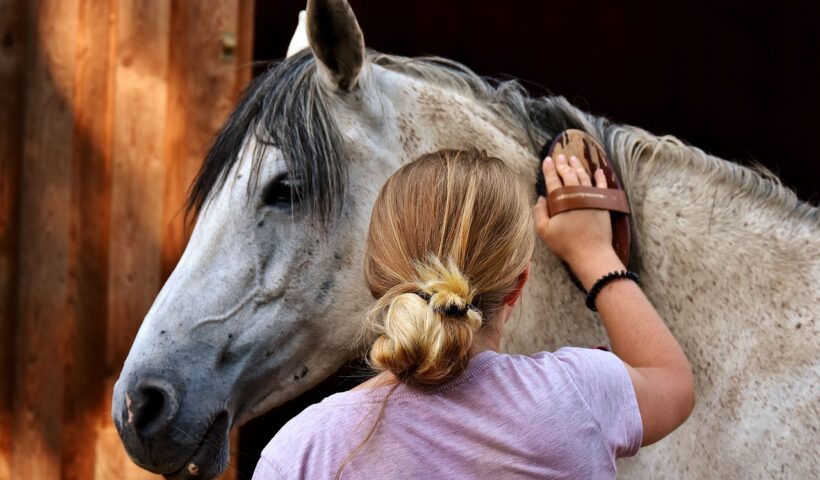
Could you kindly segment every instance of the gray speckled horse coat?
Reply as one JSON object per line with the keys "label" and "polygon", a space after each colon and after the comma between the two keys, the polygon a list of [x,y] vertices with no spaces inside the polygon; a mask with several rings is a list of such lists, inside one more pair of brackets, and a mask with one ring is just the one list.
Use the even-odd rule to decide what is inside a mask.
{"label": "gray speckled horse coat", "polygon": [[[310,49],[299,50],[254,83],[226,124],[204,164],[190,199],[199,216],[187,249],[143,323],[114,391],[113,416],[129,454],[142,467],[177,478],[208,478],[226,468],[228,430],[310,389],[357,353],[352,345],[363,313],[371,303],[361,272],[364,238],[373,201],[384,180],[402,164],[432,150],[476,146],[506,160],[530,185],[536,182],[539,148],[564,128],[583,128],[601,139],[624,179],[634,213],[633,268],[640,271],[646,292],[688,354],[697,378],[698,403],[692,417],[668,438],[618,465],[626,478],[810,478],[819,470],[820,353],[817,320],[820,315],[820,214],[767,175],[718,159],[671,137],[657,137],[635,127],[618,125],[578,110],[560,97],[531,98],[514,82],[490,84],[459,64],[441,59],[411,59],[368,52],[353,13],[345,0],[310,0],[306,23]],[[556,259],[540,245],[517,317],[508,327],[503,349],[524,354],[569,344],[587,346],[605,342],[605,334]]]}

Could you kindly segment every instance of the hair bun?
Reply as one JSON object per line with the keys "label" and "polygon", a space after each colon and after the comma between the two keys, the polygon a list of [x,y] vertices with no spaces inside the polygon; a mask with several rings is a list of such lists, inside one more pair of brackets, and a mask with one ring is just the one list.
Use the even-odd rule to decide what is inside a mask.
{"label": "hair bun", "polygon": [[463,371],[469,360],[469,352],[474,336],[482,326],[483,314],[469,303],[475,295],[466,278],[451,260],[446,266],[435,256],[429,255],[424,263],[416,265],[418,281],[398,287],[380,299],[370,316],[374,331],[379,335],[374,342],[370,352],[370,363],[378,370],[390,370],[403,382],[413,385],[433,386],[445,383]]}
{"label": "hair bun", "polygon": [[477,309],[471,302],[476,295],[470,287],[467,280],[451,259],[446,267],[436,256],[428,255],[427,264],[417,265],[417,269],[422,287],[422,298],[426,298],[431,307],[438,313],[449,316],[465,316],[471,307]]}

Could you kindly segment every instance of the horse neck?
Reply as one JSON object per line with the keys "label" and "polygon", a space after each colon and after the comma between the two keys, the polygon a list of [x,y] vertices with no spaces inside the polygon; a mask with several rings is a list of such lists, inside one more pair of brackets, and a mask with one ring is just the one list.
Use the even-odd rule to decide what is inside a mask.
{"label": "horse neck", "polygon": [[[723,333],[724,329],[742,328],[749,318],[757,318],[755,328],[766,329],[788,317],[794,325],[807,324],[820,300],[818,293],[806,290],[820,283],[820,216],[817,209],[798,201],[794,194],[754,171],[707,155],[672,138],[658,138],[633,127],[605,127],[598,131],[619,168],[632,205],[635,230],[632,267],[641,274],[645,291],[661,313],[676,330],[695,344]],[[572,284],[557,259],[540,246],[536,249],[530,288],[525,291],[522,309],[506,336],[505,350],[524,353],[567,345],[591,346],[606,343],[606,337],[596,317],[584,308],[582,295]],[[711,323],[700,318],[720,319]]]}
{"label": "horse neck", "polygon": [[[820,242],[816,242],[820,221],[817,209],[799,202],[793,194],[752,170],[710,156],[671,137],[659,138],[633,127],[611,125],[604,120],[569,110],[585,127],[597,129],[619,169],[632,204],[635,227],[634,266],[645,279],[645,289],[661,311],[687,311],[685,303],[710,298],[701,291],[708,288],[723,299],[742,299],[758,312],[761,302],[786,301],[786,296],[801,296],[801,289],[820,283]],[[534,186],[538,163],[528,138],[519,130],[499,121],[494,110],[455,93],[427,89],[414,104],[415,114],[406,116],[403,125],[414,129],[403,138],[423,138],[426,143],[405,143],[408,161],[418,153],[444,147],[459,148],[476,145],[509,162],[528,184]],[[540,244],[535,253],[530,288],[526,290],[516,325],[506,334],[507,350],[527,352],[568,344],[591,345],[603,343],[606,339],[595,316],[586,311],[581,294],[571,282],[559,261]],[[721,306],[715,306],[716,314],[722,315]],[[774,287],[779,289],[777,295],[770,295]]]}

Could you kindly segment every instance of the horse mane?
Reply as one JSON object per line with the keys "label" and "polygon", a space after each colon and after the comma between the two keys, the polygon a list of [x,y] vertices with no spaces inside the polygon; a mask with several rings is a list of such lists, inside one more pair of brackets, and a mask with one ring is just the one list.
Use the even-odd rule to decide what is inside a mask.
{"label": "horse mane", "polygon": [[[526,135],[537,158],[544,158],[543,149],[559,132],[568,128],[577,128],[596,135],[606,147],[627,191],[639,170],[658,168],[681,167],[693,174],[701,174],[712,181],[732,185],[736,195],[745,197],[749,202],[760,202],[785,212],[785,217],[820,227],[820,209],[798,199],[794,192],[782,184],[777,176],[760,164],[748,167],[710,155],[672,135],[657,136],[637,127],[617,124],[605,117],[589,114],[572,105],[563,96],[548,96],[534,97],[516,80],[500,81],[478,75],[463,64],[439,57],[421,57],[411,58],[387,55],[374,52],[369,57],[370,62],[396,72],[405,74],[433,84],[450,88],[484,103],[507,125]],[[533,169],[541,167],[539,161]]]}
{"label": "horse mane", "polygon": [[763,165],[756,163],[746,166],[711,155],[699,148],[688,144],[673,135],[657,136],[637,127],[624,125],[610,125],[606,128],[605,135],[608,149],[623,165],[622,169],[628,185],[641,169],[650,172],[662,169],[677,168],[709,180],[713,184],[731,185],[730,198],[720,199],[725,201],[744,200],[748,206],[759,205],[775,209],[782,217],[776,220],[792,220],[799,224],[806,224],[820,229],[820,209],[808,202],[800,200],[793,190],[783,185],[779,178]]}
{"label": "horse mane", "polygon": [[[773,175],[763,167],[750,168],[711,156],[673,136],[657,136],[637,127],[615,124],[605,117],[595,116],[578,109],[561,96],[534,97],[516,80],[501,81],[480,76],[461,63],[439,57],[404,57],[384,54],[370,50],[366,59],[374,65],[461,93],[485,105],[505,124],[526,139],[535,158],[542,158],[544,148],[560,131],[570,128],[582,129],[597,136],[607,148],[627,190],[639,169],[668,167],[667,161],[686,167],[717,181],[729,182],[751,199],[782,207],[788,217],[820,226],[820,210],[800,200]],[[222,186],[230,169],[240,158],[242,149],[252,145],[253,176],[257,176],[267,145],[276,146],[281,152],[290,175],[301,180],[299,194],[303,204],[314,219],[323,222],[331,220],[341,211],[347,178],[342,136],[326,105],[326,94],[316,77],[315,59],[308,48],[277,63],[248,86],[236,108],[217,135],[190,190],[187,205],[188,213],[198,213],[214,189]],[[250,132],[256,133],[257,142],[248,142]],[[249,189],[256,189],[256,178],[250,178]],[[533,165],[534,174],[539,168],[540,162]]]}

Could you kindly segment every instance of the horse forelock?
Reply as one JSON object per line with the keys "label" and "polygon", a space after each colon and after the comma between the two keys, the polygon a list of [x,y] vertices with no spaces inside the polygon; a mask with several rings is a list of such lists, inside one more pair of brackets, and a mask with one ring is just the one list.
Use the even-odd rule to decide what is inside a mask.
{"label": "horse forelock", "polygon": [[[240,159],[240,153],[245,146],[251,145],[252,175],[248,183],[248,195],[252,195],[257,187],[258,174],[266,149],[271,146],[279,149],[285,162],[290,179],[298,181],[300,202],[312,218],[320,223],[327,223],[340,212],[346,181],[346,172],[341,134],[328,109],[324,91],[317,80],[315,59],[309,50],[304,50],[272,66],[267,72],[250,83],[237,106],[216,136],[191,187],[186,206],[190,215],[199,213],[213,193],[223,185],[230,170]],[[248,142],[252,136],[256,141]]]}

